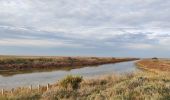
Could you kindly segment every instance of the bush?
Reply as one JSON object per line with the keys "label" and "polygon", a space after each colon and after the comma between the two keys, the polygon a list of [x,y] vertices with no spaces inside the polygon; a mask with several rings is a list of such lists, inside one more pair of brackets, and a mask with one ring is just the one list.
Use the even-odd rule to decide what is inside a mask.
{"label": "bush", "polygon": [[159,59],[157,57],[153,57],[152,59],[154,62],[158,62]]}
{"label": "bush", "polygon": [[83,79],[81,76],[76,76],[68,75],[67,77],[60,81],[60,85],[64,88],[67,88],[65,89],[69,88],[69,85],[74,91],[74,89],[78,89],[80,84]]}

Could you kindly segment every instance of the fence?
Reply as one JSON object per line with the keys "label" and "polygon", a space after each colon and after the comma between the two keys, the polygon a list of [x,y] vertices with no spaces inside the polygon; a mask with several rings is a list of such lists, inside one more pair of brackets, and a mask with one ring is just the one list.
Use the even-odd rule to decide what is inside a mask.
{"label": "fence", "polygon": [[[53,86],[48,83],[46,86],[41,86],[40,84],[36,85],[38,86],[33,88],[33,87],[31,84],[28,88],[24,88],[25,90],[30,91],[44,92],[49,90],[49,89]],[[1,94],[2,96],[8,94],[13,94],[15,91],[15,89],[13,88],[10,90],[1,89]],[[17,90],[17,89],[16,88],[16,90]]]}

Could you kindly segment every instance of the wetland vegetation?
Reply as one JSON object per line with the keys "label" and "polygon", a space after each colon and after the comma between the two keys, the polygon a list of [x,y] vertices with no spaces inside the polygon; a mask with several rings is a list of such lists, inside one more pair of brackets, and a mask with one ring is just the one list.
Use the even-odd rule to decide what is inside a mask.
{"label": "wetland vegetation", "polygon": [[52,85],[50,85],[50,89],[46,91],[46,87],[41,87],[40,91],[36,88],[32,90],[29,89],[31,88],[19,88],[12,92],[11,94],[10,90],[0,97],[1,100],[77,100],[75,99],[82,100],[169,100],[170,96],[170,78],[169,74],[160,73],[158,74],[153,73],[149,72],[143,72],[139,73],[135,73],[123,75],[101,76],[103,77],[92,79],[83,79],[82,77],[78,76],[68,76],[64,79]]}
{"label": "wetland vegetation", "polygon": [[130,61],[138,59],[139,58],[122,58],[104,57],[53,57],[37,56],[4,56],[0,56],[0,75],[4,75],[5,76],[19,74],[25,73],[38,72],[48,71],[57,70],[68,70],[76,68],[80,68],[86,66],[92,66],[104,64],[114,63],[126,61]]}
{"label": "wetland vegetation", "polygon": [[[75,99],[82,100],[169,100],[170,96],[170,73],[168,63],[169,65],[169,60],[161,60],[145,59],[146,60],[141,60],[137,62],[138,67],[145,69],[144,71],[129,74],[121,75],[113,74],[115,75],[104,75],[97,78],[85,79],[83,77],[79,76],[70,75],[63,79],[53,84],[49,85],[48,90],[46,86],[40,86],[42,87],[38,89],[36,88],[31,89],[29,88],[18,88],[11,92],[12,91],[4,91],[4,95],[1,95],[0,98],[2,100],[77,100]],[[166,71],[164,67],[168,67]],[[149,70],[154,70],[153,69],[157,71],[151,71]]]}

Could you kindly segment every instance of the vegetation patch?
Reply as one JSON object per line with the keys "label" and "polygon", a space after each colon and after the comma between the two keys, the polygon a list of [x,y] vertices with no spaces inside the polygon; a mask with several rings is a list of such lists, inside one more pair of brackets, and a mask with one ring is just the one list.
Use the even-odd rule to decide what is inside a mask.
{"label": "vegetation patch", "polygon": [[67,89],[69,88],[74,89],[72,90],[78,89],[80,84],[83,79],[81,76],[76,76],[68,75],[67,77],[60,81],[60,86]]}
{"label": "vegetation patch", "polygon": [[70,75],[66,77],[62,80],[50,86],[48,90],[42,88],[41,90],[34,89],[30,90],[27,88],[22,88],[16,89],[11,95],[10,91],[5,93],[5,94],[0,96],[0,100],[52,100],[169,100],[170,96],[170,74],[168,73],[163,73],[157,74],[149,72],[138,72],[138,73],[123,75],[121,75],[103,76],[97,79],[96,78],[92,79],[83,79],[82,77],[78,76],[74,76]]}
{"label": "vegetation patch", "polygon": [[170,60],[163,59],[153,58],[151,59],[146,59],[138,61],[137,64],[140,68],[150,71],[154,72],[158,72],[158,73],[162,71],[162,72],[166,73],[164,72],[170,72]]}

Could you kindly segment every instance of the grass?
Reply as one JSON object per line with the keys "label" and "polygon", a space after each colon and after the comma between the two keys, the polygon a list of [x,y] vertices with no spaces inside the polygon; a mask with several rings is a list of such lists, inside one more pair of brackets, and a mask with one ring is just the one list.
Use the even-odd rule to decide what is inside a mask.
{"label": "grass", "polygon": [[80,83],[81,83],[82,79],[82,77],[80,76],[76,76],[68,75],[65,79],[61,80],[60,85],[61,86],[64,88],[69,89],[67,88],[76,89],[78,88]]}
{"label": "grass", "polygon": [[143,59],[145,60],[141,60],[137,62],[137,64],[140,68],[145,69],[149,71],[158,72],[159,73],[161,71],[166,72],[170,72],[170,60],[160,59],[156,60],[152,59]]}
{"label": "grass", "polygon": [[139,72],[141,73],[137,73],[122,75],[103,76],[99,78],[91,79],[82,79],[82,77],[76,76],[68,76],[55,84],[51,85],[51,88],[47,91],[44,90],[46,89],[42,89],[39,92],[36,88],[31,91],[27,88],[18,89],[13,92],[13,94],[9,93],[6,93],[6,96],[2,96],[1,95],[0,100],[170,100],[170,74],[168,73],[164,74],[164,73],[157,74],[149,72]]}

